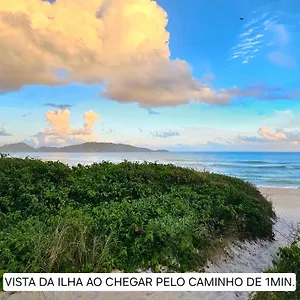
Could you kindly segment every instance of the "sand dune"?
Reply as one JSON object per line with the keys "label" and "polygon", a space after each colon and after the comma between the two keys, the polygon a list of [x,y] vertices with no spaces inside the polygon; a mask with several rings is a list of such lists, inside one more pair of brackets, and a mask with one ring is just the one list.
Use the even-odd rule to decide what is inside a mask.
{"label": "sand dune", "polygon": [[[252,242],[234,244],[226,249],[227,255],[223,255],[216,261],[210,262],[206,267],[206,272],[261,272],[270,267],[277,251],[279,247],[289,245],[293,231],[300,222],[300,189],[264,188],[260,188],[261,192],[270,199],[272,200],[274,207],[279,218],[275,225],[275,242],[260,241],[256,243]],[[245,292],[240,293],[230,292],[134,292],[100,292],[82,293],[62,292],[60,293],[48,292],[46,293],[18,293],[11,295],[3,292],[0,296],[0,300],[8,299],[11,300],[105,300],[201,300],[222,300],[249,299],[249,293]]]}

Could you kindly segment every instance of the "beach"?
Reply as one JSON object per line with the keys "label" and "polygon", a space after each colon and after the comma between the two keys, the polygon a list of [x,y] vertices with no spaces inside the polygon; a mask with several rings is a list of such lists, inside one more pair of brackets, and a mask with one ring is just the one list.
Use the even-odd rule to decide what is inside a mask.
{"label": "beach", "polygon": [[0,106],[0,300],[291,300],[300,300],[300,95],[299,78],[300,0],[230,1],[118,0],[0,0]]}
{"label": "beach", "polygon": [[277,214],[283,218],[290,221],[294,220],[296,222],[300,222],[300,188],[296,189],[276,188],[272,188],[262,187],[259,188],[263,195],[269,199],[270,198],[275,208]]}
{"label": "beach", "polygon": [[[276,188],[260,187],[259,189],[264,196],[271,200],[274,206],[278,219],[274,226],[275,236],[275,241],[271,242],[265,241],[238,243],[229,246],[219,257],[208,263],[204,270],[207,272],[262,272],[271,267],[273,258],[274,258],[279,247],[287,246],[290,244],[292,234],[297,225],[300,221],[300,189]],[[249,299],[250,295],[247,291],[238,293],[232,292],[125,292],[119,292],[94,292],[88,293],[74,292],[63,292],[59,293],[47,292],[45,293],[18,293],[10,295],[7,293],[1,293],[0,300],[8,299],[13,300],[38,300],[42,299],[53,300],[74,300],[76,299],[85,300],[154,300],[158,299],[165,300],[194,300],[199,299],[208,300],[223,299],[221,300],[244,299]]]}

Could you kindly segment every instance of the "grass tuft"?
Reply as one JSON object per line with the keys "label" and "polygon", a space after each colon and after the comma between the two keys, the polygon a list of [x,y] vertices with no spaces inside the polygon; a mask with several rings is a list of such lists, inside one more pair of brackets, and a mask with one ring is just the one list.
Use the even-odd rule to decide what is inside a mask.
{"label": "grass tuft", "polygon": [[300,230],[298,230],[297,235],[290,247],[280,248],[276,258],[273,263],[273,267],[266,272],[271,273],[295,273],[297,282],[296,285],[296,292],[259,292],[251,299],[256,300],[300,300],[300,279],[299,281],[300,275]]}

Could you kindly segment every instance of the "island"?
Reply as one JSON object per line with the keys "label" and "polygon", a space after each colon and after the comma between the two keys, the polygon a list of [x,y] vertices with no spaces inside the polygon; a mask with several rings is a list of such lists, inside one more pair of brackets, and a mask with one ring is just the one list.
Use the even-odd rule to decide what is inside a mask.
{"label": "island", "polygon": [[85,153],[108,152],[169,152],[163,149],[155,150],[124,144],[107,143],[99,142],[90,142],[79,144],[61,147],[47,147],[45,146],[37,148],[31,146],[22,142],[17,143],[9,144],[0,147],[0,152],[5,153],[14,153],[18,152],[19,153],[24,152],[28,153],[35,152],[72,152]]}

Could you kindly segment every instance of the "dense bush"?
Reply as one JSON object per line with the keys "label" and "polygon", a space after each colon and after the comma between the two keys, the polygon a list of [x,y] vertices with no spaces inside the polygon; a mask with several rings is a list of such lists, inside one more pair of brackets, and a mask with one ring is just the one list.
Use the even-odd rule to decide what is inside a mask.
{"label": "dense bush", "polygon": [[116,164],[105,162],[88,166],[69,167],[59,162],[44,162],[28,158],[22,159],[1,156],[0,161],[0,273],[7,272],[110,272],[114,267],[128,272],[151,267],[157,270],[159,265],[164,265],[176,271],[185,271],[202,265],[223,236],[229,236],[239,239],[272,238],[272,219],[274,215],[271,204],[263,197],[255,187],[239,179],[205,172],[200,173],[195,171],[170,165],[147,163],[140,164],[127,162]]}
{"label": "dense bush", "polygon": [[273,268],[268,271],[270,273],[295,273],[297,282],[296,291],[294,292],[259,292],[254,296],[253,300],[299,300],[300,298],[300,238],[300,230],[298,236],[295,240],[290,247],[281,248],[278,253],[278,257],[273,263]]}

